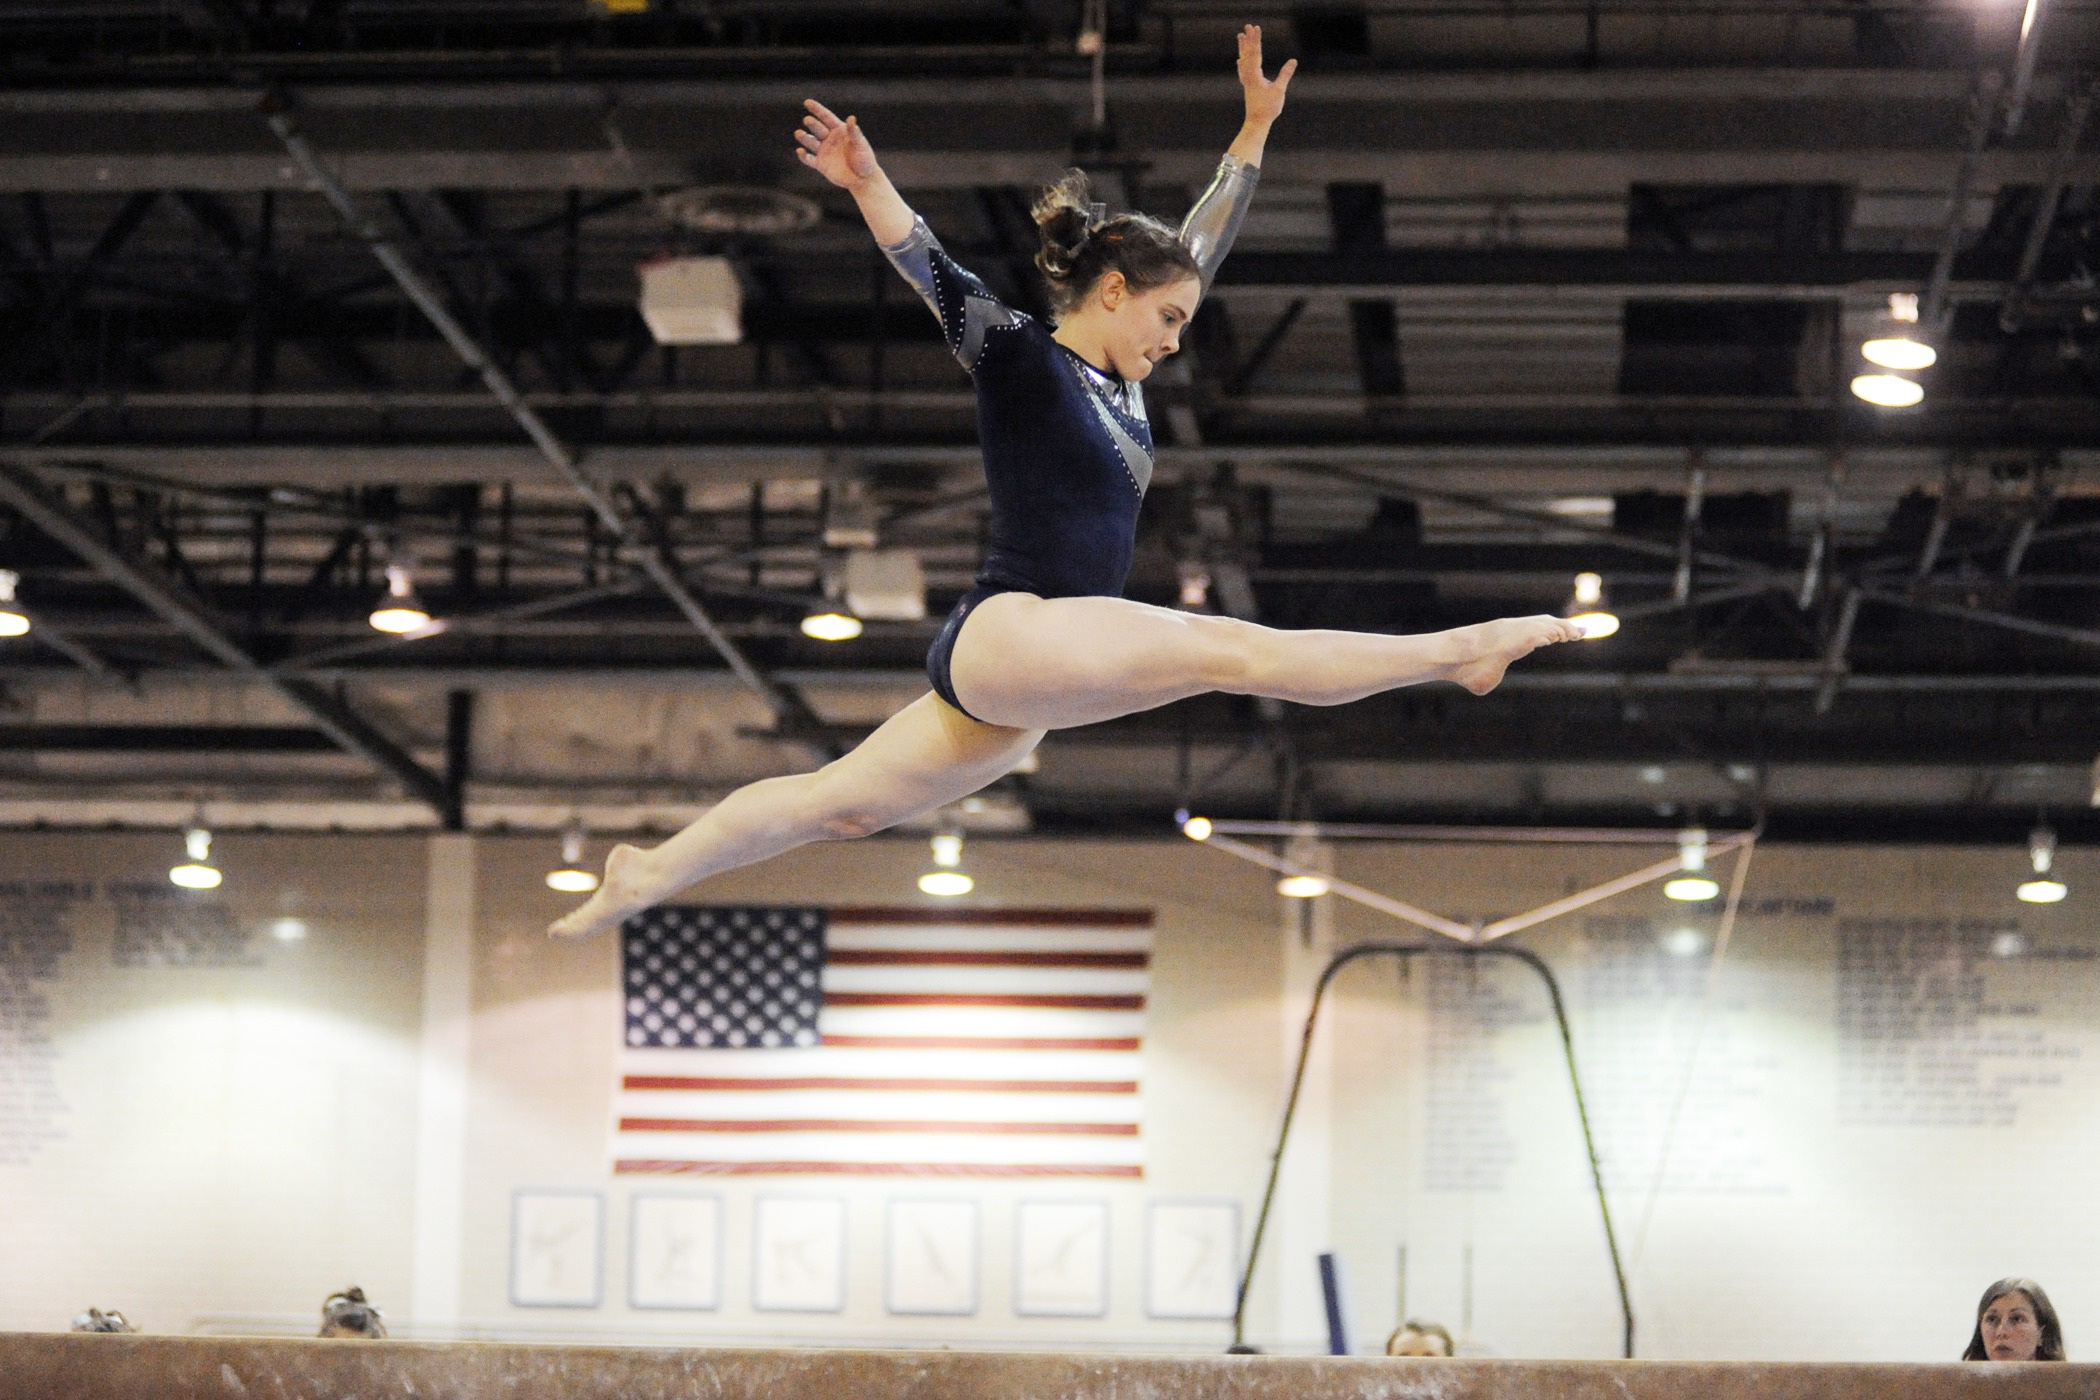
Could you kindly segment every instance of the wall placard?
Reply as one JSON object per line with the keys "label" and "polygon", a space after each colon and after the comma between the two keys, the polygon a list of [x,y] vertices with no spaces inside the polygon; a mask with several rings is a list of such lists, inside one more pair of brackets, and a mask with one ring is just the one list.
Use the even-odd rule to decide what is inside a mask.
{"label": "wall placard", "polygon": [[753,1307],[763,1311],[836,1313],[845,1308],[846,1204],[843,1199],[767,1196],[757,1200],[753,1240]]}
{"label": "wall placard", "polygon": [[1239,1205],[1233,1200],[1210,1201],[1157,1201],[1149,1206],[1146,1239],[1145,1310],[1154,1319],[1210,1320],[1231,1319],[1235,1309],[1238,1289]]}
{"label": "wall placard", "polygon": [[631,1201],[628,1305],[640,1309],[713,1310],[721,1306],[722,1199],[717,1196],[638,1192]]}
{"label": "wall placard", "polygon": [[597,1308],[602,1300],[604,1201],[600,1192],[578,1190],[519,1190],[513,1194],[510,1300],[514,1306]]}
{"label": "wall placard", "polygon": [[979,1309],[979,1239],[977,1203],[964,1200],[903,1200],[889,1202],[885,1270],[885,1306],[891,1314],[973,1316]]}
{"label": "wall placard", "polygon": [[1040,1201],[1019,1203],[1016,1213],[1014,1308],[1017,1315],[1044,1317],[1102,1317],[1108,1312],[1108,1257],[1109,1209],[1106,1201]]}

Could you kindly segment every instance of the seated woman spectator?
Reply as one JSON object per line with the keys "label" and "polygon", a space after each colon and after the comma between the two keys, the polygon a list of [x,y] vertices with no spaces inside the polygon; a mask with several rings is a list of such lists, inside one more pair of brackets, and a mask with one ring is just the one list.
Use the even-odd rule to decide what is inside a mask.
{"label": "seated woman spectator", "polygon": [[361,1288],[353,1286],[329,1297],[323,1304],[321,1329],[317,1335],[322,1338],[384,1339],[388,1335],[381,1312],[369,1303]]}
{"label": "seated woman spectator", "polygon": [[2064,1361],[2066,1357],[2059,1318],[2044,1290],[2032,1279],[2004,1278],[1989,1286],[1978,1305],[1976,1326],[1962,1360],[2017,1361]]}
{"label": "seated woman spectator", "polygon": [[95,1308],[91,1308],[73,1318],[69,1329],[76,1333],[120,1334],[136,1333],[138,1329],[125,1318],[122,1313],[115,1310],[107,1312]]}
{"label": "seated woman spectator", "polygon": [[1391,1334],[1386,1344],[1385,1355],[1393,1357],[1452,1357],[1455,1353],[1454,1343],[1447,1329],[1439,1323],[1410,1318]]}

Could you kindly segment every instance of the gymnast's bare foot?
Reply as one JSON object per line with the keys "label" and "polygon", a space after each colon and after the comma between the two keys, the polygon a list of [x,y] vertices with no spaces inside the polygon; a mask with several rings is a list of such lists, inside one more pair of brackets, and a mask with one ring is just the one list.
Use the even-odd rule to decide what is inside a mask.
{"label": "gymnast's bare foot", "polygon": [[1455,630],[1454,637],[1466,659],[1452,668],[1448,677],[1476,695],[1486,695],[1500,683],[1509,665],[1541,646],[1582,639],[1584,633],[1575,623],[1545,614],[1527,617],[1502,619]]}
{"label": "gymnast's bare foot", "polygon": [[663,896],[645,892],[648,881],[647,852],[624,842],[613,847],[607,858],[605,876],[598,890],[581,906],[549,926],[548,934],[555,938],[580,939],[617,926],[628,916],[650,906]]}

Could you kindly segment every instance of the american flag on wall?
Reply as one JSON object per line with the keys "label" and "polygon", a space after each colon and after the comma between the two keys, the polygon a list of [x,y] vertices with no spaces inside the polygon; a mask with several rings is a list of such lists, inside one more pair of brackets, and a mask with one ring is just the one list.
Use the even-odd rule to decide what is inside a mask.
{"label": "american flag on wall", "polygon": [[616,1172],[633,1173],[1140,1177],[1139,1071],[1152,939],[1151,911],[666,906],[630,918],[621,932],[625,1017],[612,1143]]}

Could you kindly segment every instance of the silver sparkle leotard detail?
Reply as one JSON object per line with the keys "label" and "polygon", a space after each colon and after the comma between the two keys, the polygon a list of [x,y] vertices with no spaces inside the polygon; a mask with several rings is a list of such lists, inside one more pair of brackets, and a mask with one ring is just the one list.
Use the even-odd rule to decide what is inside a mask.
{"label": "silver sparkle leotard detail", "polygon": [[[907,238],[882,250],[938,317],[948,345],[975,384],[980,438],[991,505],[988,550],[974,589],[957,605],[928,659],[934,689],[958,709],[947,672],[954,640],[971,608],[997,592],[1020,591],[1043,597],[1120,596],[1131,562],[1139,507],[1152,474],[1154,444],[1139,385],[1093,367],[1054,340],[1048,326],[1001,303],[982,281],[953,261],[921,219]],[[1206,289],[1232,242],[1258,181],[1258,169],[1228,156],[1179,233],[1196,257]]]}

